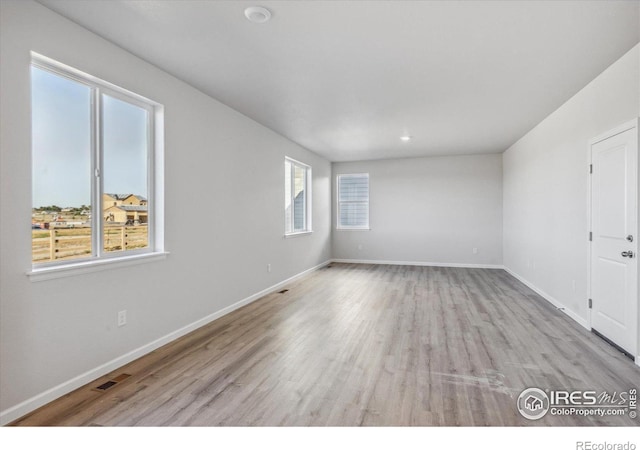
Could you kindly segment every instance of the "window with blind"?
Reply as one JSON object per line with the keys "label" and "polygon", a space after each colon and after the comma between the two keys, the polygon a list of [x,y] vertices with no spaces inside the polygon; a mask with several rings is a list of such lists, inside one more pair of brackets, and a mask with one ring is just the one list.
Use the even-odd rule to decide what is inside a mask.
{"label": "window with blind", "polygon": [[369,229],[369,173],[363,174],[346,174],[338,175],[337,180],[338,214],[337,229]]}
{"label": "window with blind", "polygon": [[285,235],[288,235],[311,232],[311,167],[289,158],[285,158]]}

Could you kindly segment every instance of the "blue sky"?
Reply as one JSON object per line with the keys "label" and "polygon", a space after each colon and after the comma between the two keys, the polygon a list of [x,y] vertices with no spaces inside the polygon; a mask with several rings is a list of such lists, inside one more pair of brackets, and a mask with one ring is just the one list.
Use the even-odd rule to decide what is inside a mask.
{"label": "blue sky", "polygon": [[[56,204],[60,207],[90,205],[92,176],[90,134],[91,89],[84,85],[41,69],[32,67],[32,165],[33,207]],[[103,175],[105,193],[133,193],[147,197],[147,161],[146,110],[103,94],[103,142],[104,160]]]}

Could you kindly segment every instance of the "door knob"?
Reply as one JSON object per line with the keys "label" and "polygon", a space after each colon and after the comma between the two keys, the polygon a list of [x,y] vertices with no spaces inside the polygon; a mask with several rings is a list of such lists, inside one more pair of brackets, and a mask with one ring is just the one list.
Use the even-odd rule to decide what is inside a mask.
{"label": "door knob", "polygon": [[624,251],[620,254],[624,257],[633,258],[634,256],[634,252],[632,251]]}

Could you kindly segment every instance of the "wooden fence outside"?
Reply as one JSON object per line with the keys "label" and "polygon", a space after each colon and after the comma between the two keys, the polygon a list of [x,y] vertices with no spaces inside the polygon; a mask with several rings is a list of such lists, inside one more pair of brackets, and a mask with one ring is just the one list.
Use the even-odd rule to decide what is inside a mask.
{"label": "wooden fence outside", "polygon": [[[92,252],[91,245],[91,227],[82,228],[60,228],[36,230],[32,230],[32,259],[33,263],[39,263],[78,258],[89,256]],[[107,252],[144,248],[148,246],[148,226],[104,226],[103,250]]]}

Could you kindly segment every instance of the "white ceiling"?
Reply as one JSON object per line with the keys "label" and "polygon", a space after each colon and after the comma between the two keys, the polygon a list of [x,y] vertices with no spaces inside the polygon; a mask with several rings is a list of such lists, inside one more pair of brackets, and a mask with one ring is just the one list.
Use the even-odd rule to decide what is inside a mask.
{"label": "white ceiling", "polygon": [[[144,59],[160,67],[255,120],[332,161],[342,161],[432,155],[490,153],[502,152],[640,41],[640,1],[255,1],[106,1],[40,0],[43,4]],[[257,4],[271,10],[273,19],[261,25],[245,20],[244,9]],[[415,137],[406,144],[398,138],[405,133]]]}

